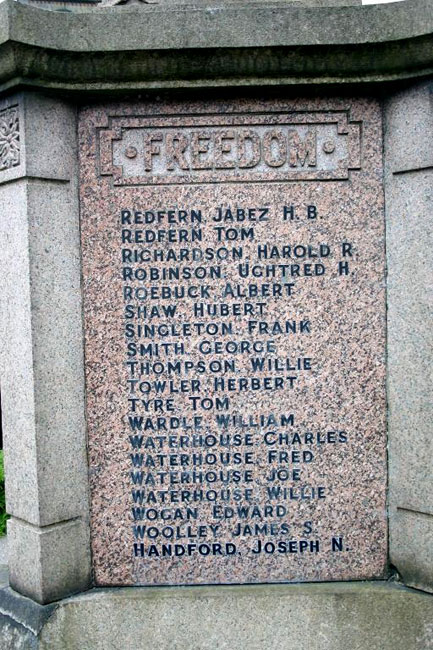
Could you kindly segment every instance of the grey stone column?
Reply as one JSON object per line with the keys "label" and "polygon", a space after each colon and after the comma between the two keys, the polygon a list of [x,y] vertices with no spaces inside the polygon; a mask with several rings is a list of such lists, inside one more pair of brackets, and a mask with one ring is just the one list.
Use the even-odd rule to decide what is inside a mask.
{"label": "grey stone column", "polygon": [[433,332],[432,328],[433,296],[433,82],[429,81],[402,92],[386,103],[385,110],[386,209],[387,231],[388,295],[388,359],[390,558],[407,585],[433,592],[433,437],[432,433],[433,411]]}
{"label": "grey stone column", "polygon": [[10,583],[13,588],[41,603],[47,603],[88,587],[90,579],[87,466],[84,409],[84,373],[80,273],[79,216],[75,111],[65,103],[34,94],[21,94],[4,99],[0,107],[0,172],[1,312],[1,378],[4,425],[7,507],[12,516],[8,524]]}

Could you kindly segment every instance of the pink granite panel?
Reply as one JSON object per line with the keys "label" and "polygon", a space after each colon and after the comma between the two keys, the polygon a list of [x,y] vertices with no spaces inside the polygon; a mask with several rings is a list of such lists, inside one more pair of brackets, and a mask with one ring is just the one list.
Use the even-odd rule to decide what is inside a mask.
{"label": "pink granite panel", "polygon": [[301,100],[115,104],[82,109],[80,118],[81,208],[92,545],[96,585],[241,583],[366,579],[384,577],[387,562],[385,374],[385,285],[381,115],[378,103],[365,99]]}

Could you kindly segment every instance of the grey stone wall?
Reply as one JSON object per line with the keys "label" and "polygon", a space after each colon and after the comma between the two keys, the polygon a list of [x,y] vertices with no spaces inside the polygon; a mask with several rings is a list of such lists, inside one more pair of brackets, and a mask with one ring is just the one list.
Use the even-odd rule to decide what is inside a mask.
{"label": "grey stone wall", "polygon": [[412,87],[399,93],[385,104],[385,172],[388,276],[387,282],[388,304],[388,389],[390,557],[406,584],[421,589],[433,591],[433,441],[432,431],[433,411],[433,330],[432,326],[433,304],[433,222],[432,217],[433,195],[433,82],[429,81]]}
{"label": "grey stone wall", "polygon": [[433,599],[428,595],[388,583],[349,583],[231,587],[153,588],[138,588],[99,590],[65,600],[56,605],[40,607],[23,598],[14,598],[9,594],[1,595],[0,604],[9,602],[9,615],[5,615],[3,628],[0,620],[0,642],[5,650],[29,649],[46,650],[177,650],[233,650],[348,650],[429,650],[433,644]]}
{"label": "grey stone wall", "polygon": [[12,517],[8,523],[10,583],[15,589],[41,603],[58,599],[69,593],[87,588],[89,583],[90,561],[88,526],[87,472],[85,437],[83,360],[75,125],[75,111],[62,102],[30,94],[10,96],[0,107],[0,234],[2,290],[1,295],[1,365],[7,508]]}
{"label": "grey stone wall", "polygon": [[[329,84],[354,84],[361,95],[364,84],[431,76],[433,69],[432,0],[408,0],[397,7],[348,8],[316,10],[284,7],[277,22],[272,7],[230,8],[217,13],[198,11],[193,25],[183,9],[171,9],[165,15],[151,7],[140,14],[130,9],[75,15],[40,11],[9,0],[0,4],[0,85],[5,97],[0,106],[0,120],[5,121],[8,145],[0,149],[0,266],[5,281],[1,296],[0,353],[5,434],[10,546],[11,586],[42,604],[88,588],[90,575],[77,187],[75,110],[62,100],[30,94],[10,94],[17,85],[49,89],[53,92],[138,92],[158,89],[251,86],[300,86],[313,83],[319,93]],[[0,596],[3,629],[0,646],[5,648],[38,647],[64,650],[133,649],[143,641],[148,648],[256,648],[422,650],[433,647],[431,596],[394,586],[349,584],[205,589],[95,591],[63,601],[53,608],[30,609],[36,604],[4,591]],[[433,590],[433,489],[431,479],[432,363],[431,314],[433,128],[432,81],[414,85],[385,101],[385,125],[388,297],[390,556],[406,584],[427,591]],[[184,47],[174,48],[180,30]],[[128,33],[119,52],[119,33]]]}

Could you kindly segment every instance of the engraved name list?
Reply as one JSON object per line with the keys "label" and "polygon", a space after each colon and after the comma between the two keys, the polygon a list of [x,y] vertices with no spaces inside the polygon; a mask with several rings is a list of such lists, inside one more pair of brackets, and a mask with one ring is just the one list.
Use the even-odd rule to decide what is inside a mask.
{"label": "engraved name list", "polygon": [[384,249],[380,113],[376,103],[364,100],[298,101],[118,105],[84,109],[80,118],[81,204],[92,542],[95,576],[98,585],[236,583],[358,579],[384,576],[386,561],[385,487],[386,483],[384,368]]}

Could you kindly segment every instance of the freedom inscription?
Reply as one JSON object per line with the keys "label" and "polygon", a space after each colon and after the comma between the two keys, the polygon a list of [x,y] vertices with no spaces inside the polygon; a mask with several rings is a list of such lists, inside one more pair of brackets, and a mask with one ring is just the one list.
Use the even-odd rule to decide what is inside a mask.
{"label": "freedom inscription", "polygon": [[123,104],[83,108],[80,119],[81,204],[92,546],[97,585],[239,583],[359,579],[384,576],[386,568],[386,473],[384,241],[380,109],[373,100],[333,100]]}

